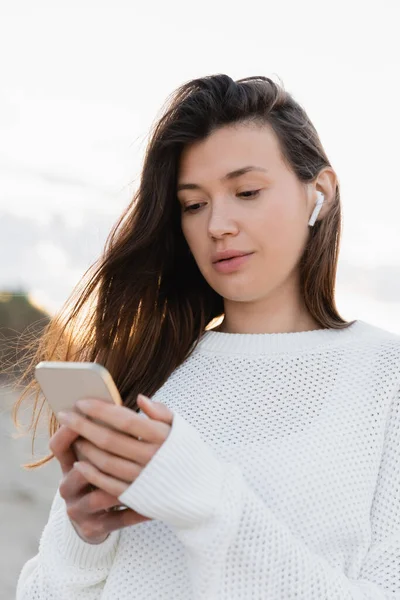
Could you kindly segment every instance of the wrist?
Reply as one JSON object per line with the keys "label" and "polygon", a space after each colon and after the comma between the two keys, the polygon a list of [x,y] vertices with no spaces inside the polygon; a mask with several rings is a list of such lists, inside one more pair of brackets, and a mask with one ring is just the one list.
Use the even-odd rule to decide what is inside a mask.
{"label": "wrist", "polygon": [[78,524],[76,523],[71,519],[69,519],[72,526],[79,537],[80,539],[86,543],[93,545],[97,545],[103,543],[109,537],[109,533],[100,535],[98,536],[92,536],[89,538],[85,536],[80,532]]}

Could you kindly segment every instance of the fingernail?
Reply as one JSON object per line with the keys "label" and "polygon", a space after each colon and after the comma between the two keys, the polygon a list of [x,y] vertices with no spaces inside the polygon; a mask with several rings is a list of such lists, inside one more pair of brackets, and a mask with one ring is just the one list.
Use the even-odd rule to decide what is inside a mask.
{"label": "fingernail", "polygon": [[144,400],[146,402],[152,403],[152,400],[146,396],[142,394],[139,394],[138,397],[138,399]]}
{"label": "fingernail", "polygon": [[84,411],[86,409],[90,409],[92,405],[90,400],[86,399],[81,399],[77,401],[76,400],[75,404],[78,408],[83,410]]}
{"label": "fingernail", "polygon": [[87,464],[82,462],[83,461],[77,461],[73,463],[73,467],[79,471],[85,472],[89,469],[88,468]]}
{"label": "fingernail", "polygon": [[70,415],[67,413],[63,412],[59,412],[56,416],[58,421],[60,422],[64,422],[65,423],[70,421]]}

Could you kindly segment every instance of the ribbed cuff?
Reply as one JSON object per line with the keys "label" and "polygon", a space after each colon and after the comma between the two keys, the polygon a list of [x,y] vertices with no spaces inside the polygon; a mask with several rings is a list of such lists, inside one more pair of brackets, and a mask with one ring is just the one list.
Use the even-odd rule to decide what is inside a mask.
{"label": "ribbed cuff", "polygon": [[111,568],[114,559],[119,538],[120,530],[112,531],[106,540],[99,544],[90,544],[81,539],[75,530],[64,508],[58,511],[54,517],[57,521],[54,525],[57,547],[61,555],[68,565],[75,566],[82,568]]}
{"label": "ribbed cuff", "polygon": [[183,528],[195,525],[212,515],[216,508],[221,497],[223,481],[223,465],[212,450],[202,439],[196,429],[177,413],[174,413],[172,428],[167,438],[157,452],[135,480],[118,499],[125,505],[150,518],[161,520],[172,527]]}

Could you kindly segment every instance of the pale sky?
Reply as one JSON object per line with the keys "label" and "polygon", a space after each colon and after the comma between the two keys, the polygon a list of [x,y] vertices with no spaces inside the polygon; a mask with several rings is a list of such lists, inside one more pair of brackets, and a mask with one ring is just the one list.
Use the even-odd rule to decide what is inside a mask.
{"label": "pale sky", "polygon": [[396,0],[323,2],[319,1],[253,2],[134,2],[110,0],[28,1],[0,1],[0,289],[19,287],[29,290],[33,299],[52,312],[60,308],[88,266],[98,257],[111,226],[130,199],[138,179],[148,131],[170,93],[188,79],[223,72],[236,79],[254,74],[279,79],[303,106],[316,127],[341,184],[344,224],[337,283],[337,305],[344,319],[362,319],[400,334],[400,197],[398,178],[400,123],[400,35],[400,3]]}

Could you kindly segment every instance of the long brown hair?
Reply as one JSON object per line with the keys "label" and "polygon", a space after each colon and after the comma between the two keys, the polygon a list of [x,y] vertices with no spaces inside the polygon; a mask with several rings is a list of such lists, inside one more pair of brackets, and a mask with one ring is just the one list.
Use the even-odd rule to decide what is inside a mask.
{"label": "long brown hair", "polygon": [[[35,398],[29,431],[33,429],[33,441],[41,411],[47,404],[33,376],[33,367],[41,360],[94,361],[105,366],[113,376],[126,406],[138,411],[136,399],[139,392],[151,397],[175,370],[191,353],[210,322],[223,314],[223,298],[210,287],[201,274],[189,250],[181,229],[181,210],[176,193],[179,162],[182,151],[188,144],[204,139],[219,127],[240,122],[252,122],[270,125],[278,138],[283,158],[301,182],[309,182],[315,179],[323,167],[331,166],[314,127],[304,110],[282,86],[261,75],[234,81],[224,73],[188,81],[168,98],[163,114],[154,125],[146,151],[139,187],[128,206],[111,230],[101,256],[88,270],[57,316],[53,317],[35,346],[30,363],[21,379],[25,386],[13,409],[14,422],[18,426],[17,412],[24,398],[34,390]],[[337,184],[336,196],[329,214],[310,228],[309,240],[300,263],[302,293],[309,313],[324,328],[343,328],[350,324],[341,318],[335,304],[334,293],[341,225],[340,192]],[[59,428],[55,416],[47,405],[50,436]],[[52,458],[51,454],[27,465],[26,469],[36,467]]]}

